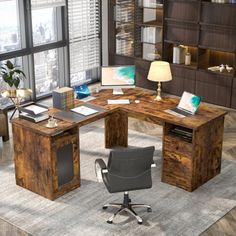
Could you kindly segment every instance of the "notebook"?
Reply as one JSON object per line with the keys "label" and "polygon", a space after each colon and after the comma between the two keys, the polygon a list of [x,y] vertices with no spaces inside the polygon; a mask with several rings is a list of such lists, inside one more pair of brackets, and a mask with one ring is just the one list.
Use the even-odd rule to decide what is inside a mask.
{"label": "notebook", "polygon": [[99,111],[89,107],[85,106],[79,106],[70,110],[77,113],[78,113],[85,116],[88,116],[93,114],[99,112]]}
{"label": "notebook", "polygon": [[185,91],[186,92],[183,92],[182,96],[179,103],[177,107],[170,109],[164,111],[166,112],[175,115],[179,117],[182,117],[191,116],[195,114],[200,104],[201,99],[199,96],[189,93]]}

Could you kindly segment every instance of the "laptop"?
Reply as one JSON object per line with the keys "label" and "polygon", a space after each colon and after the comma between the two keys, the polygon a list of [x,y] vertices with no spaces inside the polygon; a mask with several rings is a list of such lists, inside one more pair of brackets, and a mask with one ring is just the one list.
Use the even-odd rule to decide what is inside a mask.
{"label": "laptop", "polygon": [[201,99],[200,96],[195,95],[184,91],[181,98],[179,103],[177,107],[170,109],[164,111],[167,112],[167,113],[175,115],[179,117],[184,117],[191,116],[195,114],[200,104]]}

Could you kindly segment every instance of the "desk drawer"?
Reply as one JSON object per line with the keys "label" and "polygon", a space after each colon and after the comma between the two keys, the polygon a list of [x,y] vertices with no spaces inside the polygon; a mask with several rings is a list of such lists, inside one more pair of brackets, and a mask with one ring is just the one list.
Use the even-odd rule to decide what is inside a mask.
{"label": "desk drawer", "polygon": [[193,145],[183,140],[183,141],[179,140],[179,138],[169,135],[168,135],[164,137],[163,156],[162,177],[162,181],[182,188],[191,191],[192,181],[193,163],[192,159]]}
{"label": "desk drawer", "polygon": [[180,155],[182,155],[187,156],[191,158],[193,151],[193,147],[192,143],[188,142],[184,139],[183,138],[172,135],[165,135],[164,139],[163,148],[164,151],[174,152]]}
{"label": "desk drawer", "polygon": [[174,185],[178,187],[180,187],[189,191],[192,191],[191,187],[192,185],[192,161],[190,157],[182,155],[177,154],[176,152],[164,151],[163,165],[162,168],[162,181],[166,183]]}

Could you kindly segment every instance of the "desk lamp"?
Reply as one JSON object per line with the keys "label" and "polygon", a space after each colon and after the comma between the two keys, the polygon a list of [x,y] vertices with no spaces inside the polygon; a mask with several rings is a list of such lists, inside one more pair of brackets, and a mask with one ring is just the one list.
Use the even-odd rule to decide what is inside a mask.
{"label": "desk lamp", "polygon": [[161,95],[161,82],[164,82],[172,80],[172,77],[169,63],[164,61],[156,61],[152,62],[150,67],[148,76],[148,80],[152,81],[156,81],[158,82],[157,95],[155,99],[155,100],[160,101],[162,100]]}

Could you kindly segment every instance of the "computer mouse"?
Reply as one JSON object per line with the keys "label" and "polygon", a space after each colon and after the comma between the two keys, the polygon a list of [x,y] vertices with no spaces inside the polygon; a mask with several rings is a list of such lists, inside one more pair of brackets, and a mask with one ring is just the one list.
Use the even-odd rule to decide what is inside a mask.
{"label": "computer mouse", "polygon": [[138,103],[136,104],[140,103],[140,100],[135,100],[135,103]]}

